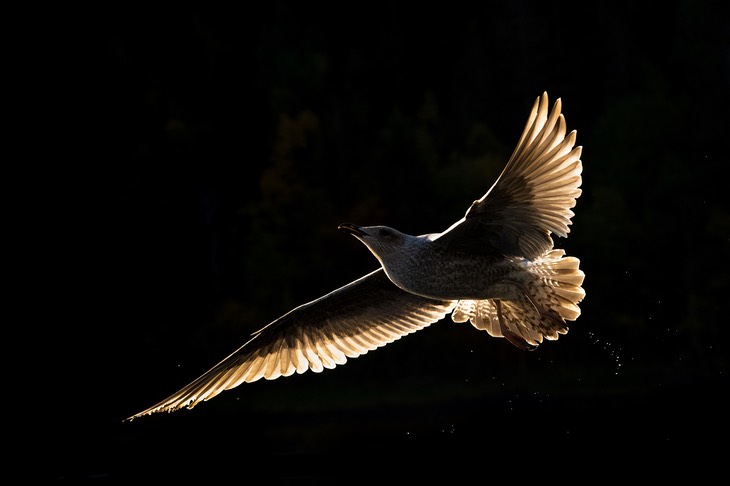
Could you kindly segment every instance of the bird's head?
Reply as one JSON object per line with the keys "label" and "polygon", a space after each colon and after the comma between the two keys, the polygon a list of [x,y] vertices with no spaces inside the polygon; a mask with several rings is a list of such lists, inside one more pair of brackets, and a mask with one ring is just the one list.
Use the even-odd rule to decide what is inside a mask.
{"label": "bird's head", "polygon": [[359,226],[349,223],[339,224],[338,229],[345,231],[354,236],[368,247],[385,268],[395,265],[400,261],[409,253],[415,250],[418,245],[418,238],[401,232],[395,229],[385,226]]}

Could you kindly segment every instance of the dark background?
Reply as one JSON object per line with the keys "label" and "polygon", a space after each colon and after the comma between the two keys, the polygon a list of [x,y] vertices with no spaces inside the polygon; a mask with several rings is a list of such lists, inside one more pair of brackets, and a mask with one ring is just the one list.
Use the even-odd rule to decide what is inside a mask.
{"label": "dark background", "polygon": [[[718,1],[632,2],[522,2],[403,6],[375,2],[322,6],[290,1],[220,10],[175,7],[167,11],[118,8],[65,14],[40,44],[53,61],[44,76],[54,103],[31,114],[45,121],[34,135],[49,155],[50,170],[30,163],[31,178],[44,196],[42,219],[51,223],[40,242],[53,263],[50,279],[35,278],[54,298],[34,301],[53,315],[42,339],[53,351],[42,364],[51,384],[40,386],[41,425],[28,448],[43,467],[28,472],[59,480],[138,481],[142,478],[251,480],[255,471],[284,484],[331,476],[359,478],[387,467],[409,474],[496,467],[511,461],[544,470],[589,452],[592,464],[642,462],[649,451],[687,455],[711,450],[706,444],[725,440],[728,421],[727,285],[730,232],[726,182],[730,63],[727,20]],[[581,259],[587,296],[568,334],[529,353],[448,319],[332,370],[243,385],[193,409],[121,422],[182,387],[243,343],[248,335],[285,312],[375,269],[377,262],[359,242],[335,229],[339,223],[386,224],[412,234],[443,231],[491,186],[512,151],[534,101],[544,91],[561,98],[567,122],[583,147],[583,185],[569,237],[555,244]]]}

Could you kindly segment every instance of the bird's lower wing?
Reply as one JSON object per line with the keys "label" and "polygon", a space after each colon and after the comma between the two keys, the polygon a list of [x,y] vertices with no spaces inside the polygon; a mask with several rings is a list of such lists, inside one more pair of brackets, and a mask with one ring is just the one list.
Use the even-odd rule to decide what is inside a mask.
{"label": "bird's lower wing", "polygon": [[407,293],[394,285],[382,270],[379,269],[322,297],[294,309],[255,333],[249,341],[201,376],[168,398],[147,409],[128,418],[127,420],[159,412],[170,412],[185,407],[190,408],[244,382],[252,382],[262,378],[273,379],[307,371],[319,372],[345,363],[348,358],[354,358],[392,342],[407,334],[420,330],[441,319],[453,309],[455,302],[428,299]]}

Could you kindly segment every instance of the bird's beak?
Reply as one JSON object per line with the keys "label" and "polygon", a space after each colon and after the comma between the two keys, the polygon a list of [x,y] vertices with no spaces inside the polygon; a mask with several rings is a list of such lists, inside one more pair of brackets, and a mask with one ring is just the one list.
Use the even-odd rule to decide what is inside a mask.
{"label": "bird's beak", "polygon": [[357,237],[365,236],[365,232],[362,231],[359,226],[349,223],[343,223],[338,226],[338,229],[345,231]]}

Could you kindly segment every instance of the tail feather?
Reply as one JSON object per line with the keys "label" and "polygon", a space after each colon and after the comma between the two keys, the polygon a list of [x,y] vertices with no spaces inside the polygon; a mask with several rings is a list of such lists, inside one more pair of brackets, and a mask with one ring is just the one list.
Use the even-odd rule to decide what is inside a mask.
{"label": "tail feather", "polygon": [[493,287],[493,291],[499,298],[484,300],[463,300],[459,302],[452,313],[452,321],[457,322],[464,322],[468,320],[478,329],[487,331],[491,336],[507,338],[512,344],[524,349],[533,349],[545,340],[554,340],[569,331],[566,321],[575,321],[579,316],[581,311],[578,305],[586,295],[582,285],[585,273],[579,268],[580,261],[574,257],[566,257],[564,250],[555,249],[532,261],[525,261],[523,270],[510,276],[503,282]]}

